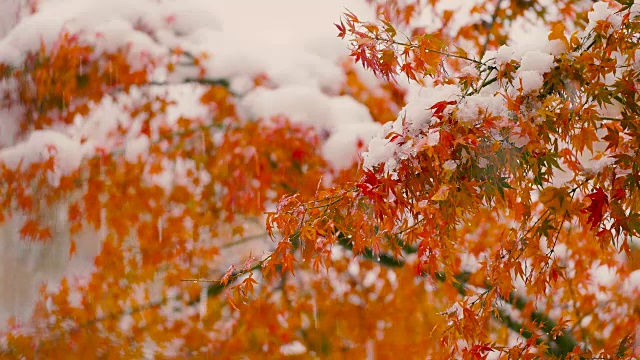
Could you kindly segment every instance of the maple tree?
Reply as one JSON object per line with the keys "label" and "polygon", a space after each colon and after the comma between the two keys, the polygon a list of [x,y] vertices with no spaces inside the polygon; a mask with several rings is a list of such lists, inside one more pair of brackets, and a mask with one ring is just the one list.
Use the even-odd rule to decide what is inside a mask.
{"label": "maple tree", "polygon": [[[110,358],[236,356],[380,357],[485,358],[629,358],[638,354],[640,267],[637,239],[640,228],[639,112],[637,93],[640,7],[631,1],[479,1],[457,11],[440,1],[370,1],[380,18],[371,23],[348,11],[336,25],[339,37],[350,39],[352,61],[339,64],[339,86],[320,85],[320,90],[289,90],[278,73],[252,71],[241,82],[216,74],[216,49],[182,45],[186,42],[179,14],[160,12],[162,20],[127,9],[127,30],[138,35],[113,43],[107,21],[100,30],[66,28],[18,55],[0,57],[3,111],[20,119],[9,144],[0,142],[0,221],[15,227],[23,241],[47,244],[65,238],[66,254],[72,259],[86,242],[99,244],[93,272],[77,281],[67,276],[54,286],[43,286],[31,318],[10,320],[2,336],[0,356]],[[349,143],[351,148],[363,150],[359,164],[334,143],[338,127],[323,130],[311,124],[342,115],[322,108],[336,100],[336,109],[352,106],[347,118],[365,109],[372,122],[349,124],[379,130],[374,137]],[[295,106],[277,111],[277,93],[288,99],[295,94],[324,102],[305,124]],[[517,44],[512,34],[527,21],[537,21],[545,41]],[[177,108],[181,102],[172,91],[186,91],[197,113]],[[273,240],[253,248],[242,244],[268,235]],[[370,79],[360,65],[383,80]],[[410,96],[406,87],[422,89]]]}

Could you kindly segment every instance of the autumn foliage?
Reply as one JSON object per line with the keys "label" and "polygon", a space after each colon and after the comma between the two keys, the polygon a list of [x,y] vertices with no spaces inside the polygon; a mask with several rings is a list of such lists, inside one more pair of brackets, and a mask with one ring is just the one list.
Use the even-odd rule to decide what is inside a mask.
{"label": "autumn foliage", "polygon": [[[456,11],[444,1],[370,1],[379,18],[371,23],[348,11],[335,25],[339,36],[350,41],[351,61],[339,64],[344,79],[338,90],[321,89],[329,97],[345,96],[367,108],[373,122],[383,124],[376,136],[356,142],[359,160],[345,168],[335,168],[322,150],[331,134],[282,115],[250,118],[242,107],[247,101],[226,78],[211,78],[207,64],[217,53],[193,53],[175,45],[159,56],[124,45],[113,49],[95,46],[77,34],[63,31],[54,43],[30,50],[19,63],[0,63],[2,110],[19,109],[20,122],[13,145],[0,150],[0,223],[19,224],[18,233],[24,242],[53,242],[69,238],[68,257],[74,257],[81,241],[100,244],[92,273],[79,280],[65,278],[54,286],[43,286],[31,319],[9,321],[0,344],[0,357],[9,358],[180,358],[278,358],[290,354],[312,358],[514,358],[630,358],[640,355],[640,251],[640,129],[637,90],[640,67],[640,7],[631,1],[479,1]],[[103,104],[122,110],[123,116],[97,141],[81,125]],[[202,112],[174,115],[177,102],[167,89],[172,86],[184,87]],[[542,44],[519,42],[512,36],[527,21],[535,22],[545,35]],[[278,81],[263,73],[254,75],[244,91],[278,90]],[[156,39],[160,33],[137,22],[136,29]],[[52,213],[64,214],[64,229],[53,226]],[[73,135],[79,146],[69,149],[65,141]],[[18,146],[22,143],[40,150],[34,155]],[[67,128],[67,138],[50,133]],[[360,66],[379,77],[373,82]]]}

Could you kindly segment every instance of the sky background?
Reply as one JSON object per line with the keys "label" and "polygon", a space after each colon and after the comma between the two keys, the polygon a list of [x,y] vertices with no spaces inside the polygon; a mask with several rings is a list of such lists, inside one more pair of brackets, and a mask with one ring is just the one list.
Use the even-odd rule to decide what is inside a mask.
{"label": "sky background", "polygon": [[[372,12],[363,0],[324,0],[320,1],[308,0],[229,0],[225,1],[217,0],[207,0],[206,3],[215,9],[225,29],[239,34],[275,40],[286,43],[314,38],[324,38],[334,36],[338,33],[333,24],[339,21],[341,15],[347,9],[364,18],[369,17]],[[20,6],[27,0],[0,0],[0,37],[5,35],[15,24],[20,12]],[[49,3],[64,2],[64,0],[41,0],[40,3]]]}
{"label": "sky background", "polygon": [[304,0],[236,0],[234,1],[214,1],[214,6],[219,12],[225,30],[261,37],[269,37],[273,39],[278,39],[284,43],[288,43],[306,38],[312,38],[329,37],[337,35],[337,30],[333,24],[339,22],[341,15],[347,9],[364,18],[373,12],[362,0],[324,0],[320,1]]}

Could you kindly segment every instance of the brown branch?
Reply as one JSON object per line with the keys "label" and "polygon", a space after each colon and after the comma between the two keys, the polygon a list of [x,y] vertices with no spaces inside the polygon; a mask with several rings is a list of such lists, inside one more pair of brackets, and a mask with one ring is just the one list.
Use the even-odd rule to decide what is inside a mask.
{"label": "brown branch", "polygon": [[[456,58],[474,63],[480,66],[493,67],[482,62],[478,60],[464,56],[450,53],[430,48],[424,48],[424,50],[442,55],[448,58]],[[388,39],[381,38],[376,36],[377,37],[372,37],[373,40],[390,42],[394,45],[408,47],[413,49],[420,48],[420,46],[409,42],[401,42],[396,40]]]}
{"label": "brown branch", "polygon": [[490,22],[487,27],[487,35],[481,51],[480,58],[482,58],[485,54],[487,50],[491,35],[491,30],[493,30],[493,28],[498,17],[498,12],[500,9],[501,4],[503,0],[498,0]]}

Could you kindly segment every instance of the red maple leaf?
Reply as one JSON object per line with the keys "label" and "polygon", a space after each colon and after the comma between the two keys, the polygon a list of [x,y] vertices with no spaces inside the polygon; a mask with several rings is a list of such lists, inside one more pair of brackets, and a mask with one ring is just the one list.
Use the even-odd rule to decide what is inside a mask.
{"label": "red maple leaf", "polygon": [[379,193],[379,189],[378,189],[381,184],[379,180],[375,174],[371,171],[366,171],[363,177],[360,181],[356,186],[361,192],[363,194],[373,200],[381,199],[381,195]]}
{"label": "red maple leaf", "polygon": [[603,214],[605,209],[608,205],[608,197],[601,187],[599,187],[592,193],[587,195],[588,198],[591,199],[591,204],[586,208],[580,211],[584,213],[590,213],[586,224],[591,224],[592,229],[599,225],[603,218]]}
{"label": "red maple leaf", "polygon": [[450,105],[455,105],[458,103],[457,102],[453,100],[451,101],[441,101],[436,103],[428,109],[433,110],[433,116],[441,120],[442,120],[443,116],[443,112],[446,107]]}

